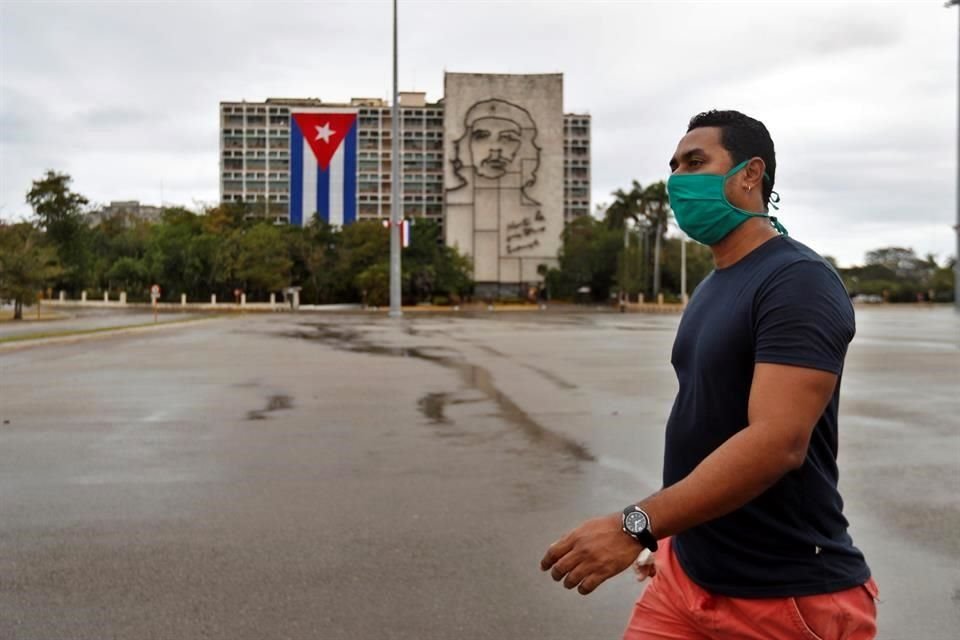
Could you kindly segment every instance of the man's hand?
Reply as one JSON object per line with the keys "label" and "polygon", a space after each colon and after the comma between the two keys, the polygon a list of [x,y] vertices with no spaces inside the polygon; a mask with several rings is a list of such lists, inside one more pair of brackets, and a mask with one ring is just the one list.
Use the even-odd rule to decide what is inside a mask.
{"label": "man's hand", "polygon": [[550,546],[541,562],[541,570],[550,570],[553,580],[562,581],[566,589],[578,588],[579,594],[588,595],[609,578],[622,572],[634,562],[643,548],[641,544],[624,532],[622,528],[622,515],[617,514],[589,520]]}
{"label": "man's hand", "polygon": [[633,566],[636,578],[638,582],[642,582],[649,578],[655,577],[657,572],[654,553],[645,548],[640,554]]}

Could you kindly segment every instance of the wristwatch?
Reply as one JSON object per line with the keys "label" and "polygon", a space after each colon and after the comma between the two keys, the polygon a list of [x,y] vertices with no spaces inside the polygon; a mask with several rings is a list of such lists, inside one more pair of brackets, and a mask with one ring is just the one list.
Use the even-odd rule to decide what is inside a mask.
{"label": "wristwatch", "polygon": [[658,547],[657,541],[650,529],[650,519],[646,512],[636,505],[631,505],[623,510],[622,528],[624,532],[631,536],[645,547],[651,551],[656,551]]}

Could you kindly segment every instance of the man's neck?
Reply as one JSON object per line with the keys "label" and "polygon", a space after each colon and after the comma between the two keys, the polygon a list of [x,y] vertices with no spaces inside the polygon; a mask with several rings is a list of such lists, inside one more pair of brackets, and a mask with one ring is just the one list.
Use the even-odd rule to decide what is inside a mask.
{"label": "man's neck", "polygon": [[768,218],[754,218],[745,222],[715,245],[710,246],[713,255],[716,268],[721,269],[731,266],[739,261],[765,242],[778,235],[777,231],[771,226]]}

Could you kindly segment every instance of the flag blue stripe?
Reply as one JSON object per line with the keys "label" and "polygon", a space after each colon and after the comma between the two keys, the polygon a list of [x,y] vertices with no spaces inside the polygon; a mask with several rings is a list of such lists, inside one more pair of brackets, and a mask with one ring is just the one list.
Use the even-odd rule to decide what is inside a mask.
{"label": "flag blue stripe", "polygon": [[289,216],[290,224],[300,226],[304,225],[304,219],[302,198],[303,184],[303,147],[304,141],[303,136],[295,120],[291,116],[290,121],[290,183],[289,206]]}
{"label": "flag blue stripe", "polygon": [[355,221],[357,216],[356,187],[357,161],[357,133],[358,123],[355,119],[343,143],[346,145],[344,163],[344,195],[343,200],[344,212],[343,216],[344,224],[349,224]]}
{"label": "flag blue stripe", "polygon": [[330,166],[326,171],[322,170],[318,164],[316,168],[318,173],[317,188],[317,208],[322,220],[328,223],[330,222],[330,201],[329,194],[330,172]]}

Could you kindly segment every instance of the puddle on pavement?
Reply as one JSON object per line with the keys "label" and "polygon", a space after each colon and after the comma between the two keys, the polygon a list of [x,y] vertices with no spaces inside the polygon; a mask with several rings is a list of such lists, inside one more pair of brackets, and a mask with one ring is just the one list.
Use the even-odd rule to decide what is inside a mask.
{"label": "puddle on pavement", "polygon": [[[398,347],[372,343],[355,329],[319,324],[301,324],[307,329],[282,334],[288,337],[319,341],[335,348],[351,352],[396,357],[409,357],[427,361],[457,372],[464,386],[479,391],[497,406],[499,417],[509,425],[521,431],[531,442],[562,453],[580,461],[595,461],[596,459],[584,445],[544,427],[531,417],[507,395],[500,391],[489,371],[483,367],[464,361],[456,351],[442,347]],[[418,404],[422,413],[435,423],[441,423],[435,416],[441,416],[449,423],[444,412],[445,406],[453,400],[445,394],[433,394],[422,397]]]}
{"label": "puddle on pavement", "polygon": [[448,402],[449,395],[445,393],[429,393],[419,399],[418,404],[420,410],[431,423],[436,424],[447,424],[450,422],[445,415],[445,407]]}
{"label": "puddle on pavement", "polygon": [[268,413],[280,410],[289,409],[293,407],[293,402],[291,397],[283,394],[276,394],[268,397],[267,402],[264,408],[260,410],[252,410],[247,413],[247,420],[266,420]]}

